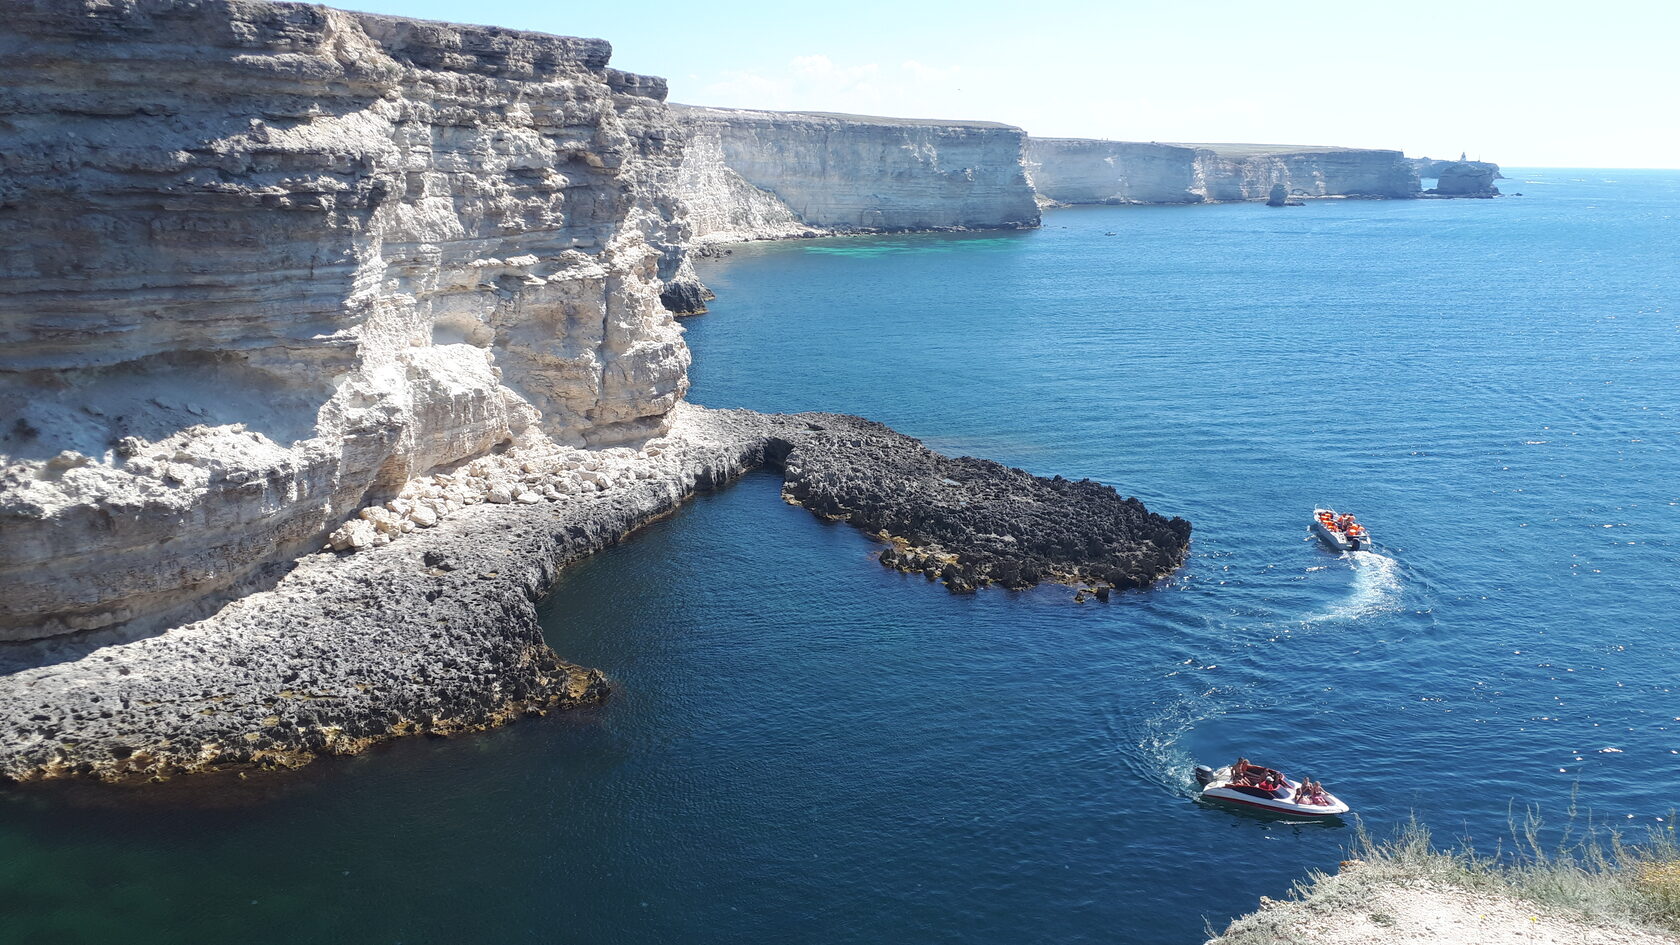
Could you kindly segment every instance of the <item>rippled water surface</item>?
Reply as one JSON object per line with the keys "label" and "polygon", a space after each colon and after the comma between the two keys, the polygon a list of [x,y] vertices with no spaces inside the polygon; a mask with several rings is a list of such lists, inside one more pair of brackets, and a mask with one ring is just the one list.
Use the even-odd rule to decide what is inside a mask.
{"label": "rippled water surface", "polygon": [[[836,409],[879,418],[940,448],[1109,483],[1195,525],[1192,560],[1175,580],[1151,591],[1079,606],[1064,587],[960,597],[874,564],[870,540],[779,502],[777,479],[760,473],[570,571],[545,610],[550,640],[563,655],[607,670],[621,690],[605,708],[450,741],[414,741],[241,791],[196,789],[110,804],[103,793],[28,792],[0,803],[0,939],[154,942],[1193,942],[1313,867],[1333,867],[1352,829],[1263,821],[1192,802],[1191,764],[1246,755],[1327,781],[1379,834],[1411,816],[1490,849],[1525,803],[1562,822],[1573,789],[1595,817],[1638,831],[1669,815],[1680,773],[1680,172],[1514,171],[1500,201],[1320,202],[1285,211],[1253,205],[1055,210],[1039,232],[796,242],[738,247],[702,272],[721,298],[689,325],[697,402],[775,410]],[[1313,504],[1356,510],[1372,529],[1379,551],[1338,558],[1304,539]]]}

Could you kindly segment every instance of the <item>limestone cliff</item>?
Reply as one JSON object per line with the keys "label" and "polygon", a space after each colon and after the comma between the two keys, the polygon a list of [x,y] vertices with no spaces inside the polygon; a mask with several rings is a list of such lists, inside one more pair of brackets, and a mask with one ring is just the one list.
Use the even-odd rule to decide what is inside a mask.
{"label": "limestone cliff", "polygon": [[1027,141],[1028,168],[1036,190],[1045,201],[1068,204],[1196,203],[1206,201],[1263,200],[1280,183],[1290,196],[1351,196],[1396,198],[1417,196],[1420,182],[1412,165],[1399,151],[1341,148],[1227,144],[1173,144],[1034,137]]}
{"label": "limestone cliff", "polygon": [[1455,164],[1468,164],[1480,168],[1488,168],[1492,170],[1494,179],[1503,179],[1499,165],[1491,162],[1469,161],[1462,157],[1457,160],[1445,160],[1423,157],[1409,159],[1423,179],[1438,179],[1442,174],[1443,170]]}
{"label": "limestone cliff", "polygon": [[609,69],[606,42],[239,0],[22,0],[7,5],[0,52],[8,80],[0,86],[0,418],[0,641],[100,627],[206,598],[312,546],[364,500],[395,494],[412,478],[524,440],[600,445],[658,434],[687,387],[688,349],[659,295],[684,277],[686,230],[672,197],[682,136],[663,103],[664,82]]}
{"label": "limestone cliff", "polygon": [[673,109],[691,136],[676,188],[698,241],[707,242],[838,233],[1033,227],[1040,215],[1022,165],[1022,130],[998,123],[882,118],[821,113],[774,112],[675,105]]}
{"label": "limestone cliff", "polygon": [[1151,204],[1198,203],[1208,199],[1198,169],[1198,154],[1193,148],[1155,143],[1109,141],[1086,139],[1028,137],[1027,144],[1028,170],[1036,191],[1050,202],[1069,204]]}
{"label": "limestone cliff", "polygon": [[1487,197],[1498,196],[1500,192],[1493,182],[1499,175],[1497,166],[1480,162],[1455,162],[1438,169],[1437,186],[1428,192],[1438,196],[1473,197]]}

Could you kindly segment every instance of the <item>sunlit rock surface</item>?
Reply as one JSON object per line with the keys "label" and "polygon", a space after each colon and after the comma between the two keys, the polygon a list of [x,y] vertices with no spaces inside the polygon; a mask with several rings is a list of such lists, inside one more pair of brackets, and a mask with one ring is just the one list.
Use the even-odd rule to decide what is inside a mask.
{"label": "sunlit rock surface", "polygon": [[687,231],[672,201],[682,136],[663,103],[664,81],[608,69],[607,42],[351,13],[298,4],[177,0],[25,0],[7,5],[0,46],[7,76],[0,92],[0,396],[0,640],[45,636],[157,615],[232,587],[312,547],[366,500],[396,495],[411,479],[515,443],[612,444],[660,433],[687,386],[688,349],[659,295],[683,273]]}
{"label": "sunlit rock surface", "polygon": [[1033,137],[1027,141],[1028,168],[1034,185],[1044,202],[1067,204],[1163,204],[1267,199],[1273,186],[1282,184],[1290,196],[1415,197],[1419,192],[1418,176],[1411,162],[1398,151],[1363,149],[1233,144],[1175,144]]}
{"label": "sunlit rock surface", "polygon": [[837,114],[757,111],[675,105],[673,109],[691,136],[677,186],[697,239],[706,243],[835,233],[1014,228],[1038,226],[1039,212],[1022,165],[1022,129],[997,123],[886,118]]}
{"label": "sunlit rock surface", "polygon": [[470,461],[454,472],[412,481],[396,499],[366,507],[334,534],[333,551],[307,555],[274,586],[247,594],[206,617],[148,635],[113,629],[0,646],[0,781],[75,778],[132,781],[223,769],[293,767],[323,755],[356,753],[394,736],[467,732],[604,698],[611,684],[600,672],[566,663],[545,641],[535,605],[564,564],[614,543],[699,491],[721,487],[754,467],[781,469],[786,500],[866,530],[884,543],[881,564],[919,573],[959,594],[990,584],[1019,589],[1044,580],[1087,586],[1075,599],[1147,586],[1181,566],[1189,547],[1190,523],[1157,515],[1105,484],[1041,477],[980,459],[946,457],[877,423],[837,414],[771,415],[680,404],[668,433],[633,447],[587,450],[535,445]]}

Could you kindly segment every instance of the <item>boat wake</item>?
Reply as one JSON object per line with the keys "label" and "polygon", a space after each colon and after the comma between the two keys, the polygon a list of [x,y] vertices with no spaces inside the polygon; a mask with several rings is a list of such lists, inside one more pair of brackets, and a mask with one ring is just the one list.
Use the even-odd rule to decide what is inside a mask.
{"label": "boat wake", "polygon": [[1123,753],[1123,764],[1141,780],[1158,786],[1170,793],[1192,800],[1199,794],[1199,786],[1194,777],[1195,759],[1181,741],[1203,723],[1228,714],[1253,708],[1253,704],[1241,700],[1235,688],[1215,687],[1198,694],[1162,699],[1160,712],[1146,718],[1127,719],[1117,724],[1119,739],[1135,747]]}
{"label": "boat wake", "polygon": [[1161,670],[1163,675],[1146,686],[1156,692],[1153,698],[1127,700],[1112,707],[1108,714],[1109,736],[1131,777],[1188,800],[1199,796],[1193,749],[1203,741],[1196,732],[1207,727],[1220,728],[1224,716],[1264,717],[1276,705],[1291,704],[1286,669],[1302,656],[1292,642],[1312,640],[1322,625],[1360,621],[1402,610],[1409,585],[1400,561],[1375,551],[1346,551],[1330,563],[1311,567],[1308,581],[1339,597],[1315,612],[1264,612],[1245,615],[1260,618],[1242,626],[1209,627],[1216,635],[1174,655],[1194,654]]}
{"label": "boat wake", "polygon": [[1349,594],[1346,598],[1323,612],[1305,618],[1302,622],[1308,624],[1343,621],[1357,621],[1377,614],[1392,612],[1399,609],[1404,586],[1400,563],[1395,559],[1370,551],[1343,552],[1342,558],[1352,567],[1353,578]]}

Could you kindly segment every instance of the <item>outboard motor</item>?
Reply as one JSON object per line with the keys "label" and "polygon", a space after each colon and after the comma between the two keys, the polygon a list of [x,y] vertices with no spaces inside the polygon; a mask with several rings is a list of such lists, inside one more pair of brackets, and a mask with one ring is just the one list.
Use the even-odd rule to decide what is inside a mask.
{"label": "outboard motor", "polygon": [[1360,539],[1356,537],[1351,537],[1348,539],[1351,551],[1358,551],[1362,549],[1362,543]]}
{"label": "outboard motor", "polygon": [[1204,765],[1196,765],[1194,769],[1194,775],[1199,785],[1205,786],[1213,780],[1214,771],[1211,767]]}

